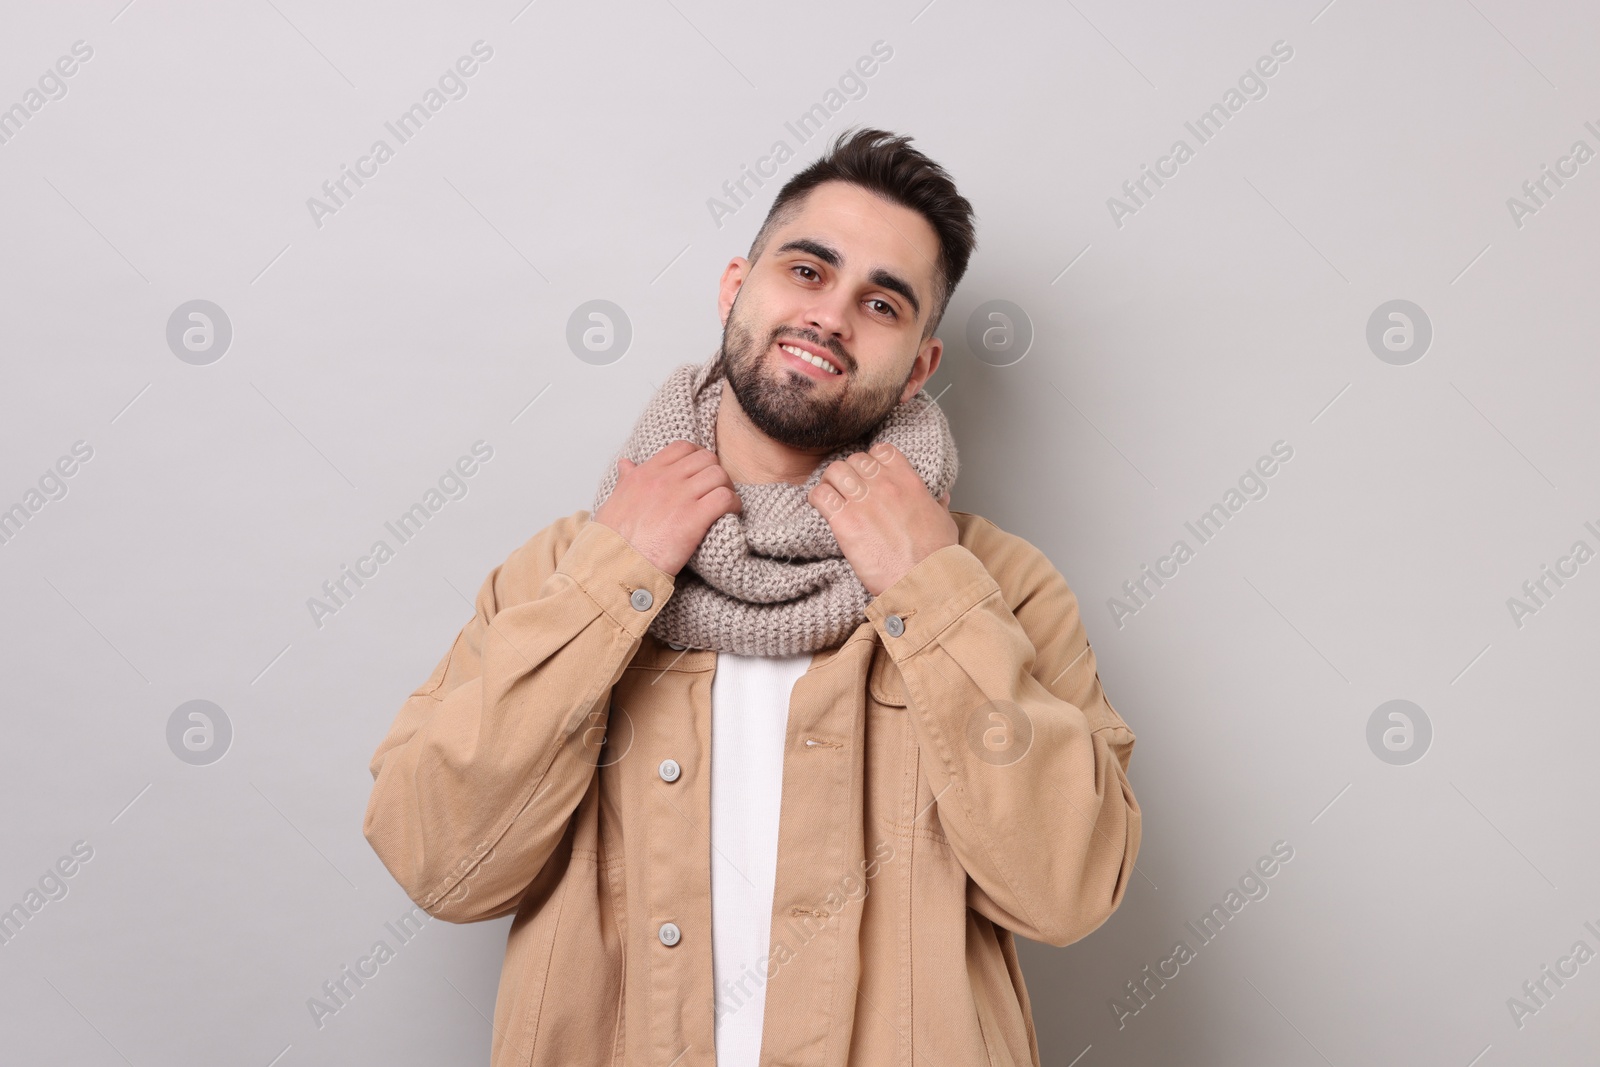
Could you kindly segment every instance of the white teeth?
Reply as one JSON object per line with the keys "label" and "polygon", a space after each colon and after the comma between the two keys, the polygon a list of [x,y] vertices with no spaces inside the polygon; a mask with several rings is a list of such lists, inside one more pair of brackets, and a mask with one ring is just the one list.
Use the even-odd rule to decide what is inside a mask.
{"label": "white teeth", "polygon": [[826,361],[803,350],[789,345],[779,345],[782,349],[832,374],[836,375],[841,373]]}

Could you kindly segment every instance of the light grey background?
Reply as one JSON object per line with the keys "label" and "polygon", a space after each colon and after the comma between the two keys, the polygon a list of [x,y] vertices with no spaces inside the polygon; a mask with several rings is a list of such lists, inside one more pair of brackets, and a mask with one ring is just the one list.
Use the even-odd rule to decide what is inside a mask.
{"label": "light grey background", "polygon": [[[1507,602],[1580,540],[1599,550],[1594,291],[1600,160],[1590,161],[1519,225],[1506,201],[1600,125],[1593,5],[1464,0],[1179,3],[752,5],[694,1],[413,4],[105,2],[7,5],[0,40],[0,107],[17,103],[78,40],[94,52],[1,148],[0,507],[16,505],[79,440],[94,454],[0,551],[5,717],[0,907],[16,905],[81,840],[94,854],[0,951],[0,1057],[7,1062],[305,1064],[485,1062],[506,924],[429,925],[319,1029],[306,1004],[410,906],[361,836],[370,756],[401,704],[449,647],[486,572],[545,524],[581,508],[655,383],[717,344],[716,275],[746,247],[779,184],[820,152],[785,129],[880,40],[894,53],[824,125],[825,138],[856,122],[904,132],[951,170],[979,213],[979,249],[941,329],[947,354],[933,382],[962,449],[954,501],[1044,548],[1078,593],[1108,695],[1140,737],[1130,772],[1146,820],[1137,876],[1106,926],[1068,949],[1022,944],[1046,1064],[1576,1064],[1600,1040],[1600,962],[1589,962],[1519,1027],[1506,1003],[1581,940],[1600,950],[1595,704],[1600,562],[1589,562],[1519,625]],[[494,458],[336,614],[315,625],[306,604],[481,439]],[[313,197],[481,39],[494,55],[335,215],[312,221]],[[1158,558],[1278,440],[1294,455],[1140,610],[1119,625],[1107,602]],[[1280,41],[1294,56],[1143,206],[1116,225],[1108,203]],[[967,347],[967,320],[990,299],[1023,308],[1035,335],[1023,360],[997,368]],[[568,350],[568,316],[596,298],[624,308],[634,335],[621,359],[596,367]],[[1423,308],[1434,336],[1421,360],[1393,366],[1367,346],[1368,316],[1396,298]],[[1434,730],[1424,758],[1396,767],[1368,748],[1368,718],[1394,698],[1415,702]],[[221,360],[194,366],[168,348],[167,318],[196,298],[223,308],[234,336]],[[173,710],[197,698],[223,708],[234,734],[222,760],[191,766],[167,742]],[[1210,945],[1188,931],[1279,840],[1295,854]],[[719,228],[706,202],[782,139],[797,156]],[[1110,1003],[1182,938],[1196,957],[1121,1026]]]}

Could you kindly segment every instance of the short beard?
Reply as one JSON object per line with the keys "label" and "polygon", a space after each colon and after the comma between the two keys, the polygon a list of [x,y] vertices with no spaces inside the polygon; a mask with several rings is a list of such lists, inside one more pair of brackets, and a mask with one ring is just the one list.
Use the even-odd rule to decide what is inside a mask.
{"label": "short beard", "polygon": [[768,355],[779,338],[776,330],[759,348],[752,331],[737,313],[737,298],[725,325],[720,356],[725,377],[746,416],[764,435],[789,447],[802,450],[833,450],[871,436],[897,405],[911,372],[897,385],[891,382],[880,386],[862,385],[858,371],[832,398],[818,399],[815,395],[820,387],[814,380],[784,368],[769,372],[766,365]]}

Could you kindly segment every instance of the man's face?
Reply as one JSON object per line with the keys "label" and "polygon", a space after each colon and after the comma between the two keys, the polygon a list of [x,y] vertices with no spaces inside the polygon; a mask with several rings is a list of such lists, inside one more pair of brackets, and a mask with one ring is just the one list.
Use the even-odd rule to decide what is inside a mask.
{"label": "man's face", "polygon": [[[813,188],[794,217],[774,230],[755,263],[736,257],[722,279],[723,359],[729,385],[748,418],[763,434],[795,449],[831,450],[872,432],[897,404],[915,394],[938,365],[943,342],[921,336],[933,308],[938,237],[922,215],[848,183],[832,181]],[[782,346],[793,345],[831,362],[839,374],[815,366]]]}

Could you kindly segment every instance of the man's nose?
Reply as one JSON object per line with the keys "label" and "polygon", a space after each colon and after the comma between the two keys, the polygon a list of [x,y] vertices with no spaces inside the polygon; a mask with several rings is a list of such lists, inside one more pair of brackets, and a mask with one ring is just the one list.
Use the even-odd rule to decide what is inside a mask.
{"label": "man's nose", "polygon": [[806,310],[804,317],[805,324],[818,333],[817,343],[825,345],[843,340],[848,331],[848,298],[829,294],[820,295]]}

